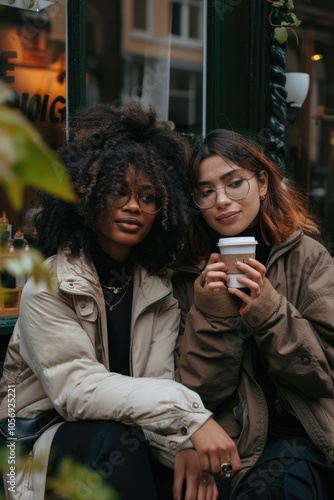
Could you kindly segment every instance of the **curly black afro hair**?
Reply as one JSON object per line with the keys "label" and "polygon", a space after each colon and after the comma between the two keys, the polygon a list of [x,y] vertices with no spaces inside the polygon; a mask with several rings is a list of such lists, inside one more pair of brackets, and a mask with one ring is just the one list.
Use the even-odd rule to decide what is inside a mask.
{"label": "curly black afro hair", "polygon": [[151,274],[159,274],[174,261],[181,249],[184,240],[190,208],[186,169],[190,156],[190,147],[188,141],[182,136],[157,122],[156,113],[153,107],[144,107],[138,103],[131,102],[120,106],[114,106],[110,104],[97,104],[81,110],[71,119],[70,134],[72,139],[57,151],[57,155],[67,168],[79,200],[76,204],[71,204],[42,192],[38,193],[35,205],[39,210],[36,220],[37,243],[46,256],[56,253],[58,248],[68,248],[72,255],[78,255],[82,250],[90,259],[92,245],[96,238],[97,226],[107,209],[106,198],[111,186],[123,180],[129,165],[133,166],[136,171],[143,169],[153,185],[163,197],[163,208],[158,212],[153,226],[148,236],[135,249],[137,259]]}

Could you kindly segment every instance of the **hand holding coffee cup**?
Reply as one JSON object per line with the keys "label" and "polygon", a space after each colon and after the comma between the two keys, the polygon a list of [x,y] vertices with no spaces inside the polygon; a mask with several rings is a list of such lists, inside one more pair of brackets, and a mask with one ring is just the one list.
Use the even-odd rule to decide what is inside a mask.
{"label": "hand holding coffee cup", "polygon": [[228,287],[241,288],[245,287],[237,281],[237,278],[246,275],[240,272],[236,265],[237,261],[247,263],[249,258],[255,258],[256,245],[258,243],[254,237],[234,237],[232,238],[221,238],[218,242],[220,253],[223,257],[223,260],[227,267],[227,273],[229,277],[227,285]]}

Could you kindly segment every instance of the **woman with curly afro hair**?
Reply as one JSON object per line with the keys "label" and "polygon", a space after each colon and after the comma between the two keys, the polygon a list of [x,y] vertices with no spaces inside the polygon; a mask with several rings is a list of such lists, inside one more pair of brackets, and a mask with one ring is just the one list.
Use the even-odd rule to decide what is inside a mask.
{"label": "woman with curly afro hair", "polygon": [[[188,210],[184,190],[184,171],[189,147],[183,138],[170,130],[158,125],[153,109],[144,111],[139,105],[132,103],[122,108],[116,108],[106,104],[100,104],[84,110],[73,119],[72,136],[74,140],[59,150],[58,154],[69,170],[74,187],[79,197],[79,204],[69,204],[44,194],[39,195],[43,211],[38,223],[39,241],[46,255],[54,254],[59,247],[69,247],[73,255],[78,255],[83,248],[90,255],[94,247],[95,240],[100,238],[101,228],[104,224],[104,218],[109,216],[108,210],[112,203],[114,190],[123,184],[125,174],[131,164],[132,174],[137,183],[139,173],[144,170],[148,178],[149,190],[153,189],[159,199],[159,204],[150,216],[152,220],[152,226],[146,238],[140,238],[135,244],[136,260],[144,266],[150,273],[161,274],[174,259],[181,247],[184,236]],[[142,201],[145,214],[145,205],[143,197],[139,197],[139,206]]]}
{"label": "woman with curly afro hair", "polygon": [[[77,196],[77,202],[72,204],[39,192],[35,205],[38,246],[44,250],[52,276],[52,290],[35,286],[28,280],[22,294],[19,318],[8,349],[0,391],[0,420],[7,421],[7,386],[16,384],[16,426],[23,422],[29,435],[29,425],[43,429],[21,474],[17,472],[15,498],[54,498],[56,485],[62,484],[63,458],[68,456],[71,463],[85,465],[90,472],[77,478],[73,468],[72,476],[79,498],[98,498],[103,483],[111,487],[125,500],[157,500],[172,498],[173,468],[176,463],[178,483],[185,481],[191,498],[215,498],[214,480],[206,474],[210,461],[219,461],[219,453],[228,449],[231,456],[237,452],[234,443],[213,419],[197,394],[174,381],[174,350],[179,328],[180,312],[166,269],[179,254],[187,227],[189,207],[185,169],[190,152],[186,139],[157,122],[155,111],[134,102],[118,107],[103,103],[83,110],[74,117],[70,131],[71,140],[58,151],[59,157],[67,167]],[[181,450],[195,447],[192,464],[184,466]],[[34,474],[34,457],[43,461],[44,469]]]}

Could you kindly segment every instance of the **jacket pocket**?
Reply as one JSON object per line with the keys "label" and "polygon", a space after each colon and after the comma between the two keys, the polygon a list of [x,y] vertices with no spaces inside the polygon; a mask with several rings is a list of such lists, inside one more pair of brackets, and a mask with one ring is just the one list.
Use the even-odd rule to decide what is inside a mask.
{"label": "jacket pocket", "polygon": [[97,317],[97,307],[94,301],[91,297],[81,296],[74,296],[73,301],[74,309],[78,317],[84,320],[89,321],[96,321]]}

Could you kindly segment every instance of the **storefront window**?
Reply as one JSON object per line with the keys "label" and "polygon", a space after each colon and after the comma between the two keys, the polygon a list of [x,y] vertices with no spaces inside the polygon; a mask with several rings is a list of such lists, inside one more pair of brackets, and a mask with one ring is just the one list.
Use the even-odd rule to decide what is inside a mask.
{"label": "storefront window", "polygon": [[[66,117],[66,73],[65,8],[66,2],[50,0],[0,0],[0,80],[6,84],[12,91],[12,96],[7,104],[19,110],[31,123],[51,149],[55,149],[65,141],[64,124]],[[15,212],[1,185],[0,187],[0,218],[9,220],[13,227],[13,236],[16,231],[21,231],[21,215]],[[23,196],[23,202],[24,210],[29,207],[35,195],[34,188],[26,187]]]}
{"label": "storefront window", "polygon": [[2,1],[0,5],[0,78],[13,90],[13,97],[8,104],[20,110],[33,124],[41,134],[45,141],[53,148],[57,147],[63,140],[63,132],[62,125],[66,117],[66,68],[65,45],[65,22],[64,3],[60,4],[42,0],[32,1],[17,0],[13,2]]}
{"label": "storefront window", "polygon": [[203,0],[124,0],[120,2],[101,2],[97,5],[93,0],[87,0],[87,75],[87,103],[103,101],[114,102],[124,102],[135,99],[146,104],[153,104],[157,111],[159,120],[163,122],[172,122],[179,131],[189,134],[198,134],[202,132],[203,72]]}

